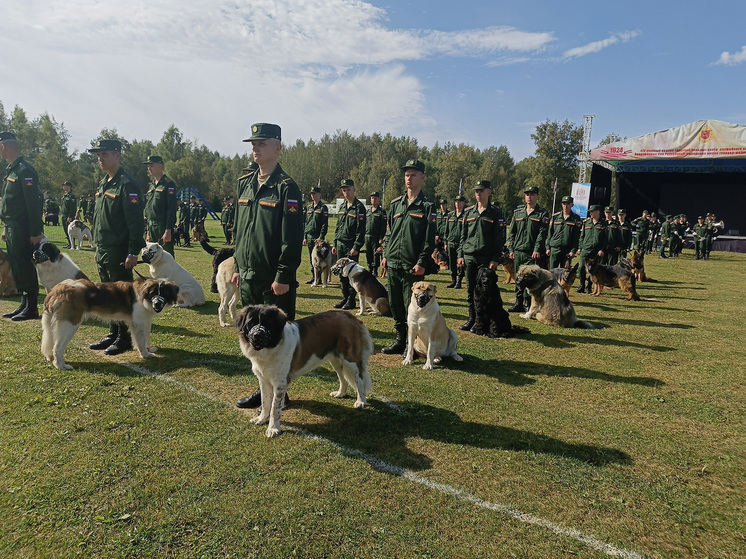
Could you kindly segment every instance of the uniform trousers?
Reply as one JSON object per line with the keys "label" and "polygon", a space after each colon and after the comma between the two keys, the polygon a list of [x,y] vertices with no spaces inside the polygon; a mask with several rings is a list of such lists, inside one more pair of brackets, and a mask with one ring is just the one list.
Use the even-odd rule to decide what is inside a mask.
{"label": "uniform trousers", "polygon": [[18,227],[5,224],[5,235],[7,248],[8,258],[18,291],[32,298],[37,298],[39,293],[38,276],[32,258],[34,248],[29,242],[30,234],[27,228],[22,226]]}
{"label": "uniform trousers", "polygon": [[296,305],[297,282],[292,282],[288,292],[282,295],[277,296],[272,292],[271,287],[273,280],[265,280],[245,279],[241,277],[239,283],[242,305],[275,305],[284,311],[290,321],[295,319]]}

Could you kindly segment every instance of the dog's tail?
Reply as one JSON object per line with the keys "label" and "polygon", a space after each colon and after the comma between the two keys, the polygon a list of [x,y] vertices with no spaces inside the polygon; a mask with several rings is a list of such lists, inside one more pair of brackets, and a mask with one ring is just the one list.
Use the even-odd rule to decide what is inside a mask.
{"label": "dog's tail", "polygon": [[574,328],[585,329],[595,329],[595,328],[592,323],[585,321],[583,321],[577,320],[573,326]]}
{"label": "dog's tail", "polygon": [[202,247],[208,254],[213,255],[217,252],[217,249],[213,248],[202,235],[200,238],[199,242]]}

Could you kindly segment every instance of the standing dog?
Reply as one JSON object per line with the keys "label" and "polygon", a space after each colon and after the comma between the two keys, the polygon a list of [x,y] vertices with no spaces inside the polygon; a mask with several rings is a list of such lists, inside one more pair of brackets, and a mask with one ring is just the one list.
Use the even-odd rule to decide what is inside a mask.
{"label": "standing dog", "polygon": [[95,248],[93,237],[90,228],[83,222],[77,219],[72,221],[68,224],[67,230],[70,240],[72,249],[78,250],[82,249],[83,241],[87,239],[91,248]]}
{"label": "standing dog", "polygon": [[317,287],[321,281],[324,288],[328,287],[332,265],[332,252],[330,243],[323,239],[316,239],[311,254],[311,262],[314,273],[314,279],[312,287]]}
{"label": "standing dog", "polygon": [[600,295],[604,287],[617,287],[628,293],[628,300],[640,301],[640,298],[636,291],[636,280],[634,274],[630,271],[618,265],[610,266],[599,264],[596,259],[591,258],[587,258],[585,262],[586,269],[594,285],[592,295],[596,297]]}
{"label": "standing dog", "polygon": [[[230,257],[219,264],[216,279],[218,292],[220,295],[220,303],[218,311],[220,324],[222,327],[234,325],[236,318],[236,308],[240,295],[240,290],[231,280],[233,273],[235,258]],[[232,322],[226,321],[226,311],[228,311]]]}
{"label": "standing dog", "polygon": [[506,274],[506,278],[503,284],[515,283],[515,273],[514,260],[510,256],[510,251],[507,247],[503,247],[502,253],[498,262],[503,268]]}
{"label": "standing dog", "polygon": [[235,248],[221,248],[217,249],[212,247],[205,239],[200,240],[200,244],[207,253],[213,256],[212,266],[213,268],[213,273],[211,283],[211,293],[219,293],[216,281],[216,276],[218,272],[218,268],[221,263],[227,259],[233,257],[235,252]]}
{"label": "standing dog", "polygon": [[157,243],[148,242],[141,252],[141,259],[149,265],[150,274],[154,278],[167,280],[179,286],[179,300],[175,307],[185,307],[200,306],[205,304],[205,295],[201,286],[193,276],[175,261],[172,255],[167,252]]}
{"label": "standing dog", "polygon": [[515,285],[522,289],[526,289],[531,295],[531,307],[526,313],[520,314],[521,318],[529,319],[534,318],[544,324],[566,328],[593,328],[592,324],[578,320],[574,308],[562,286],[558,282],[552,272],[543,269],[536,265],[522,265],[519,269]]}
{"label": "standing dog", "polygon": [[152,321],[155,315],[177,301],[178,288],[175,284],[161,280],[149,278],[126,282],[93,283],[86,279],[72,280],[65,280],[53,288],[45,298],[42,319],[43,330],[41,352],[56,368],[68,370],[74,368],[64,362],[64,353],[68,344],[79,328],[84,319],[91,317],[97,317],[107,321],[124,321],[132,332],[135,346],[143,358],[154,357],[153,353],[158,348],[150,347],[150,336]]}
{"label": "standing dog", "polygon": [[511,325],[508,312],[504,309],[497,281],[497,275],[494,270],[484,267],[479,270],[476,277],[474,295],[475,317],[475,323],[471,330],[474,334],[487,336],[493,338],[506,338],[513,337],[517,334],[522,334],[530,332],[527,328]]}
{"label": "standing dog", "polygon": [[48,293],[56,285],[66,279],[89,279],[67,254],[62,253],[57,246],[44,236],[41,240],[39,245],[32,255],[40,282],[45,288]]}
{"label": "standing dog", "polygon": [[0,297],[7,295],[17,295],[17,289],[9,260],[5,252],[0,249]]}
{"label": "standing dog", "polygon": [[365,309],[366,303],[370,306],[369,314],[390,316],[390,310],[387,292],[385,288],[372,273],[364,268],[356,262],[344,256],[338,260],[331,270],[333,274],[349,278],[352,285],[359,295],[360,309],[357,316],[363,315]]}
{"label": "standing dog", "polygon": [[290,382],[326,362],[330,362],[338,375],[339,389],[329,395],[336,398],[344,398],[350,385],[355,386],[357,397],[354,407],[359,409],[365,407],[372,383],[368,370],[368,360],[373,351],[373,343],[370,334],[361,321],[347,312],[327,311],[292,322],[288,320],[284,312],[276,306],[256,305],[246,307],[240,312],[237,322],[240,346],[243,353],[251,362],[253,371],[260,383],[262,405],[260,415],[251,421],[258,425],[268,424],[266,435],[269,439],[280,434],[281,409]]}
{"label": "standing dog", "polygon": [[410,365],[413,361],[415,351],[418,355],[427,356],[423,369],[432,371],[434,363],[440,363],[443,357],[450,357],[459,363],[464,359],[456,352],[458,339],[455,331],[448,328],[435,297],[436,286],[430,282],[421,281],[413,283],[411,300],[408,309],[407,319],[408,331],[408,342],[406,354],[402,364]]}

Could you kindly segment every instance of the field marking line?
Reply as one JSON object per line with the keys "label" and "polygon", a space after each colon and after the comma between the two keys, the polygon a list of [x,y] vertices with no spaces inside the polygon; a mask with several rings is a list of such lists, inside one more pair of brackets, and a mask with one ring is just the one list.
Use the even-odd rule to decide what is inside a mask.
{"label": "field marking line", "polygon": [[[625,559],[648,559],[647,555],[608,544],[591,535],[585,534],[573,528],[567,527],[532,514],[524,513],[512,506],[487,501],[450,485],[432,481],[409,470],[368,455],[359,450],[345,446],[325,437],[319,436],[294,427],[284,427],[283,431],[308,439],[328,444],[336,448],[345,455],[363,460],[379,471],[401,477],[410,481],[485,509],[490,510],[523,523],[543,528],[557,535],[573,539],[594,550],[612,557],[619,557]],[[186,383],[179,381],[161,373],[151,371],[143,367],[130,363],[118,362],[118,364],[143,375],[163,381],[233,409],[234,405],[209,393],[203,392]],[[395,410],[400,408],[391,403]]]}

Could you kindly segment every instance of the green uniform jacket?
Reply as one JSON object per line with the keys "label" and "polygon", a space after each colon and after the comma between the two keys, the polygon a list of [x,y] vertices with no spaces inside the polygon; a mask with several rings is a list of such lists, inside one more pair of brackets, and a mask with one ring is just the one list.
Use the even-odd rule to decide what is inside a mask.
{"label": "green uniform jacket", "polygon": [[235,260],[234,271],[240,273],[242,279],[269,282],[276,281],[283,284],[292,284],[296,278],[296,272],[300,264],[303,238],[303,218],[300,189],[278,164],[265,183],[259,188],[257,170],[253,170],[239,179],[237,191],[237,203],[234,228],[235,244]]}
{"label": "green uniform jacket", "polygon": [[698,223],[694,225],[693,230],[695,240],[703,240],[707,235],[707,225],[703,224],[701,225]]}
{"label": "green uniform jacket", "polygon": [[77,201],[74,195],[70,192],[71,193],[66,193],[62,196],[60,216],[62,220],[72,219],[71,220],[75,219],[77,212]]}
{"label": "green uniform jacket", "polygon": [[155,183],[151,183],[146,195],[146,202],[144,210],[144,215],[150,224],[151,222],[163,230],[172,229],[176,226],[176,221],[177,205],[176,198],[176,186],[173,180],[164,175]]}
{"label": "green uniform jacket", "polygon": [[583,220],[581,233],[579,241],[579,247],[583,255],[596,255],[600,251],[608,251],[607,242],[607,237],[605,232],[606,228],[606,221],[602,218],[594,224],[592,218],[589,217]]}
{"label": "green uniform jacket", "polygon": [[449,212],[445,237],[446,244],[449,250],[453,249],[457,249],[460,244],[463,225],[464,212],[457,216],[455,211],[450,213]]}
{"label": "green uniform jacket", "polygon": [[346,257],[349,253],[353,249],[359,252],[363,248],[365,240],[366,220],[366,207],[357,199],[348,207],[346,199],[339,204],[337,214],[337,223],[335,233],[335,245],[338,257]]}
{"label": "green uniform jacket", "polygon": [[506,237],[506,227],[502,212],[498,207],[489,203],[482,213],[479,213],[477,205],[465,209],[462,221],[462,231],[458,249],[458,257],[476,260],[482,262],[499,262]]}
{"label": "green uniform jacket", "polygon": [[529,216],[526,211],[526,205],[521,205],[514,211],[508,232],[509,245],[512,253],[518,251],[526,253],[531,253],[535,252],[544,253],[546,249],[546,243],[550,218],[547,210],[537,205],[532,213]]}
{"label": "green uniform jacket", "polygon": [[662,224],[660,229],[661,241],[669,240],[672,235],[672,222],[667,220]]}
{"label": "green uniform jacket", "polygon": [[185,227],[190,227],[191,221],[191,209],[189,203],[183,203],[179,211],[179,224],[184,223]]}
{"label": "green uniform jacket", "polygon": [[608,249],[614,249],[618,247],[622,247],[622,237],[618,222],[612,219],[611,221],[606,221],[607,225],[605,233],[606,235],[606,245]]}
{"label": "green uniform jacket", "polygon": [[388,212],[389,220],[389,228],[385,238],[384,256],[388,267],[408,271],[416,265],[424,266],[426,259],[431,256],[434,249],[436,228],[436,212],[434,204],[421,191],[412,203],[408,205],[406,195],[398,197],[392,201]]}
{"label": "green uniform jacket", "polygon": [[647,241],[650,227],[650,222],[647,218],[639,217],[632,221],[632,225],[636,226],[636,230],[639,240],[643,240]]}
{"label": "green uniform jacket", "polygon": [[451,212],[447,209],[445,212],[439,211],[437,212],[436,221],[436,233],[440,238],[444,240],[446,235],[447,231],[448,218]]}
{"label": "green uniform jacket", "polygon": [[619,228],[622,240],[622,249],[626,250],[630,248],[632,244],[632,231],[633,227],[627,220],[623,223],[619,223]]}
{"label": "green uniform jacket", "polygon": [[366,229],[365,233],[366,241],[377,244],[384,239],[387,227],[387,216],[385,211],[382,206],[379,205],[374,211],[372,208],[368,210],[366,216]]}
{"label": "green uniform jacket", "polygon": [[191,209],[192,222],[193,226],[204,222],[208,214],[207,208],[203,205],[197,204]]}
{"label": "green uniform jacket", "polygon": [[106,177],[100,181],[96,194],[93,227],[92,232],[97,245],[104,247],[122,247],[126,246],[129,254],[138,255],[140,251],[145,245],[143,234],[144,229],[143,212],[143,202],[140,189],[133,178],[120,167],[114,177],[110,180]]}
{"label": "green uniform jacket", "polygon": [[42,218],[43,197],[38,186],[38,177],[35,169],[20,156],[12,164],[8,165],[0,194],[1,198],[0,205],[0,218],[8,227],[28,229],[29,237],[36,237],[42,234],[43,223]]}
{"label": "green uniform jacket", "polygon": [[574,253],[578,251],[579,242],[582,225],[582,219],[572,211],[566,219],[561,211],[553,214],[550,221],[548,236],[548,248],[552,250],[559,250],[569,253]]}
{"label": "green uniform jacket", "polygon": [[328,207],[320,200],[316,206],[308,205],[305,214],[305,225],[304,234],[308,242],[319,238],[324,239],[328,231]]}
{"label": "green uniform jacket", "polygon": [[221,225],[233,226],[235,211],[234,205],[230,203],[223,207],[221,214]]}

